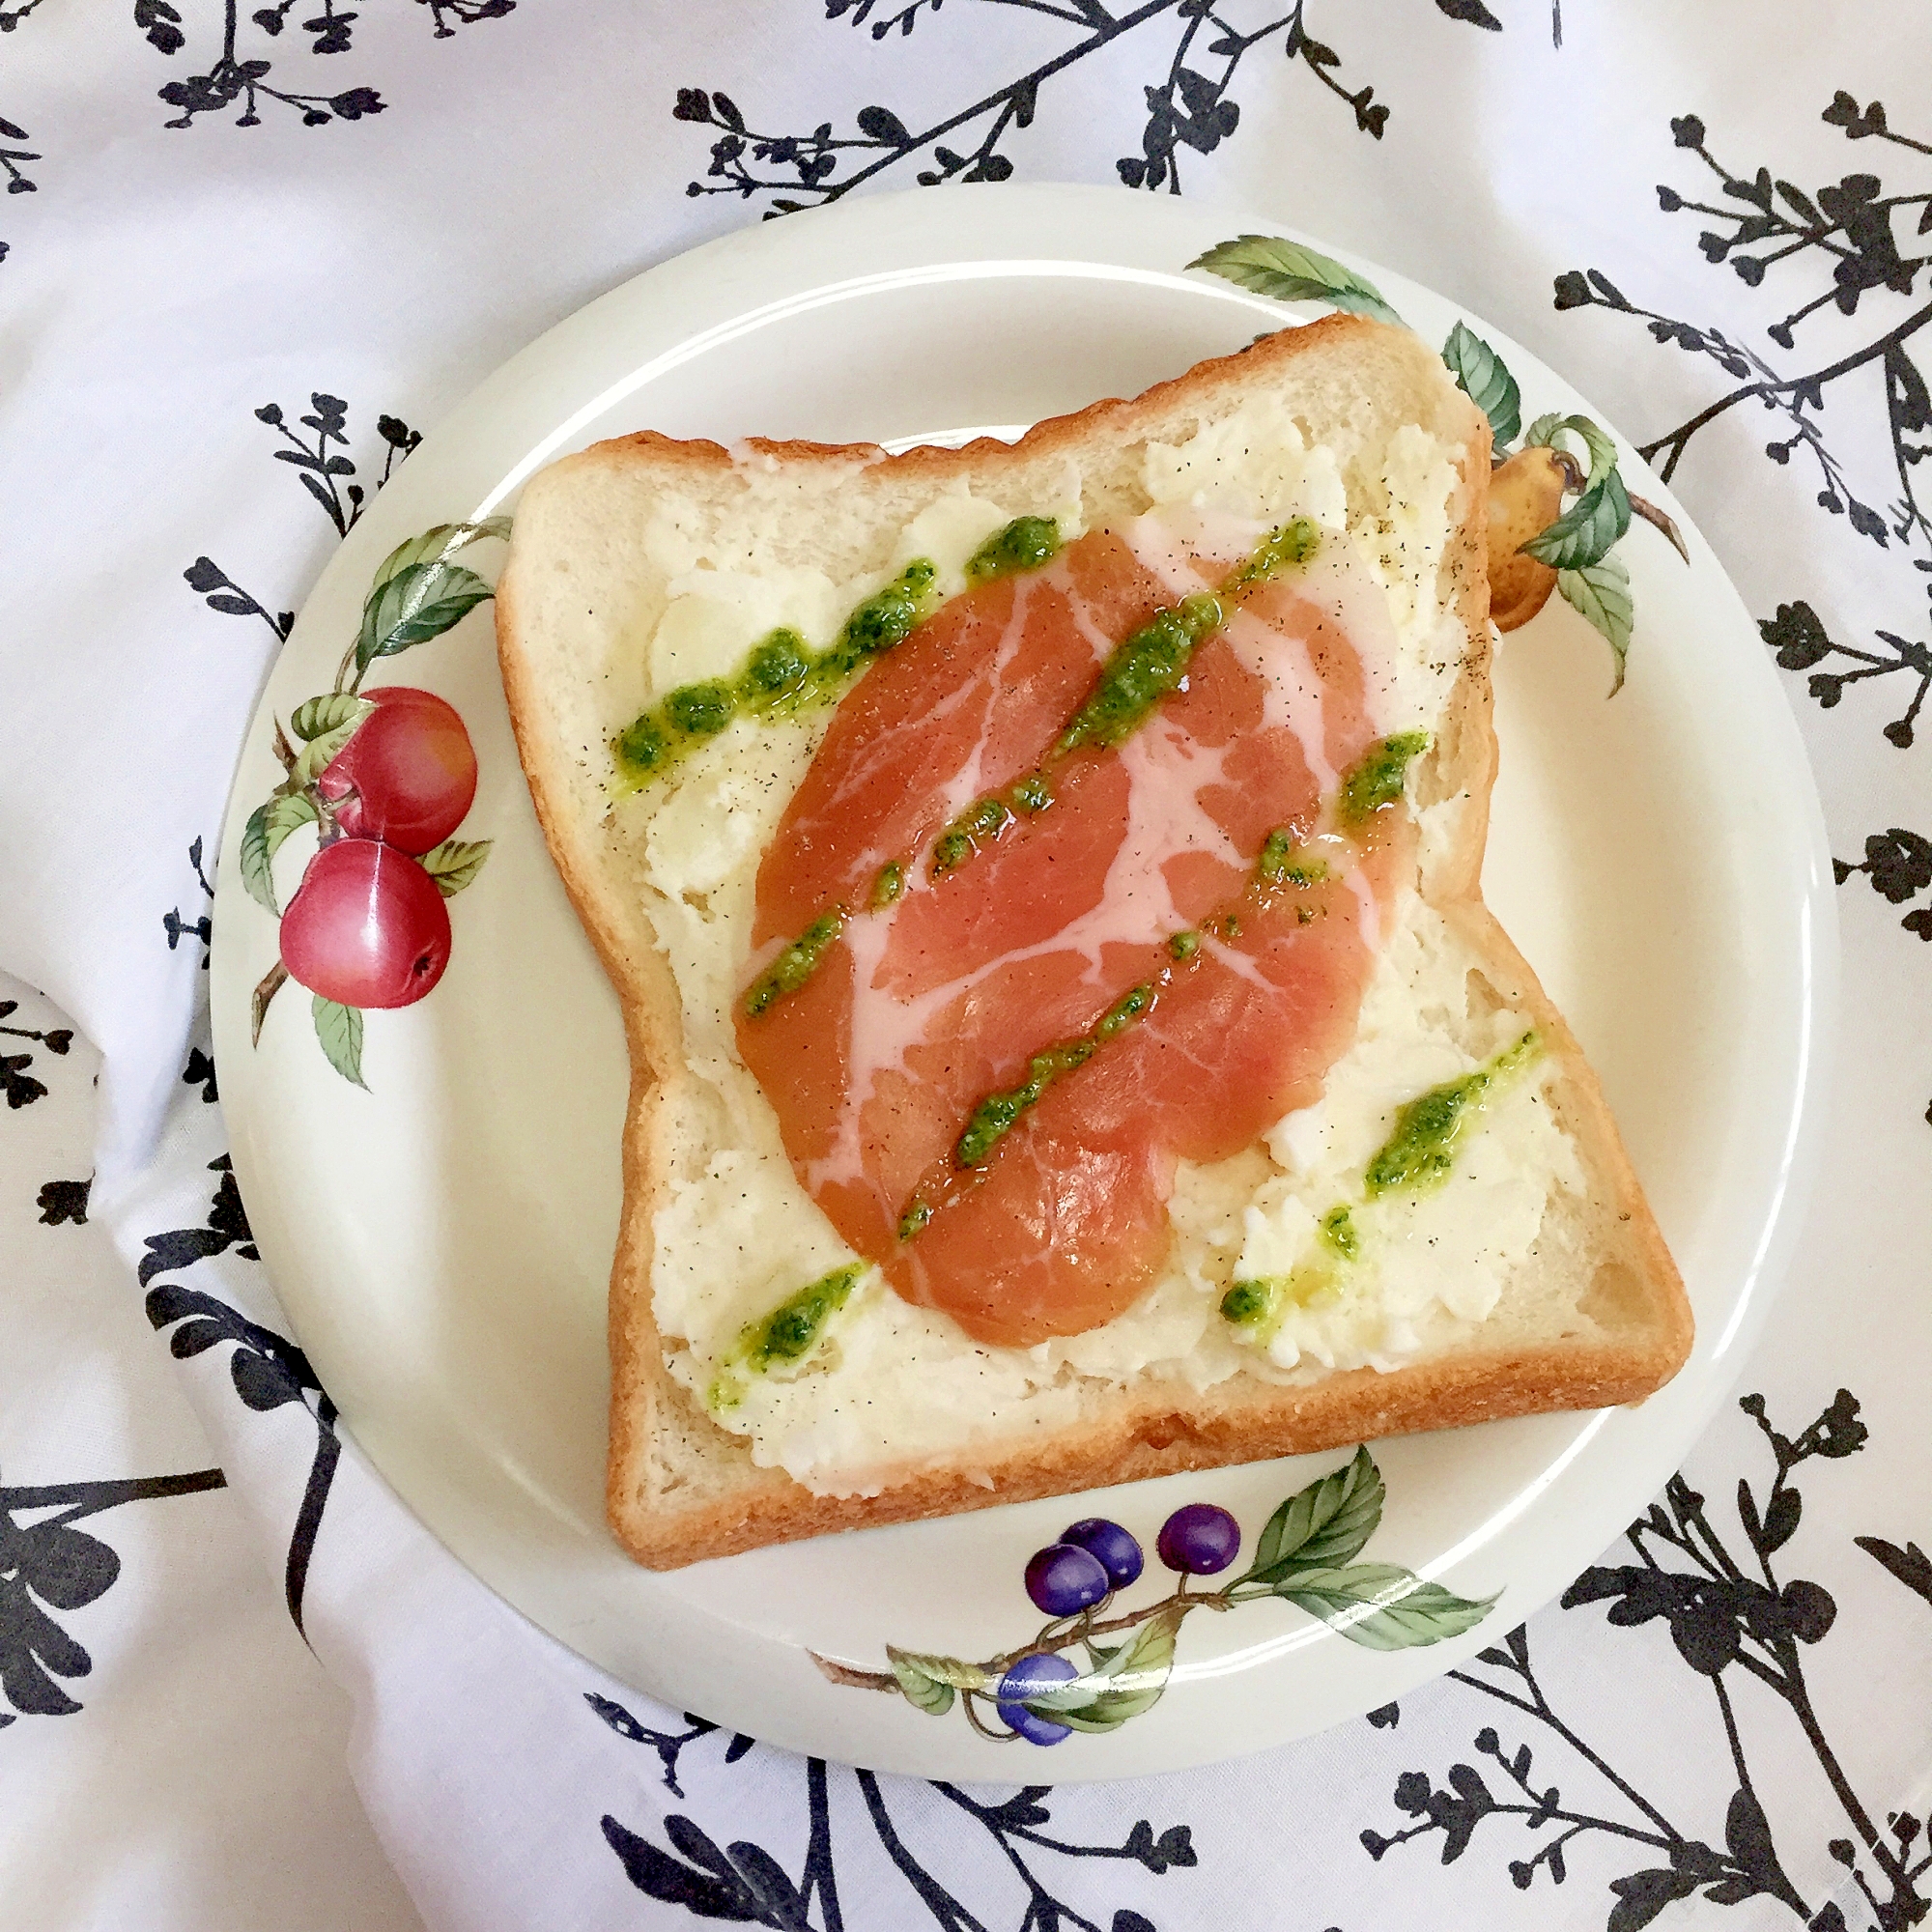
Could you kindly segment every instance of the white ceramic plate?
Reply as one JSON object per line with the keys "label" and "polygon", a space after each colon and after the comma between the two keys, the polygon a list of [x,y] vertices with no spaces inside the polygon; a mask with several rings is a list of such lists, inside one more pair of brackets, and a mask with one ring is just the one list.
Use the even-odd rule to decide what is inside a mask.
{"label": "white ceramic plate", "polygon": [[[1637,1409],[1532,1418],[1376,1445],[1389,1501],[1367,1558],[1407,1565],[1468,1597],[1502,1596],[1479,1629],[1435,1647],[1378,1654],[1274,1600],[1183,1625],[1172,1683],[1155,1707],[1107,1735],[1076,1735],[1046,1757],[820,1674],[807,1651],[878,1668],[888,1645],[979,1659],[1023,1645],[1037,1622],[1019,1580],[1026,1558],[1075,1515],[1115,1516],[1147,1542],[1179,1501],[1223,1503],[1251,1539],[1278,1501],[1347,1457],[1310,1457],[774,1548],[661,1577],[629,1563],[603,1525],[606,1280],[617,1220],[626,1060],[616,1005],[549,863],[515,758],[485,607],[378,676],[440,691],[469,723],[482,776],[462,838],[496,841],[482,875],[452,906],[455,953],[442,983],[412,1009],[369,1014],[360,1091],[326,1063],[298,987],[284,992],[251,1049],[248,994],[275,957],[276,924],[238,885],[242,823],[278,779],[270,719],[329,685],[380,559],[426,526],[512,510],[522,481],[548,460],[623,431],[907,441],[975,424],[1018,424],[1142,388],[1284,322],[1282,308],[1183,267],[1207,245],[1242,231],[1290,232],[1264,214],[1089,187],[951,187],[850,203],[740,232],[639,276],[555,328],[481,385],[383,491],[324,574],[270,680],[242,756],[223,844],[213,965],[214,1032],[239,1179],[284,1307],[357,1441],[426,1524],[490,1585],[545,1630],[632,1686],[783,1746],[920,1776],[1083,1779],[1159,1772],[1287,1741],[1385,1702],[1501,1634],[1550,1598],[1643,1507],[1730,1385],[1792,1243],[1822,1074],[1836,941],[1821,817],[1796,728],[1745,609],[1683,512],[1623,445],[1623,474],[1680,521],[1691,564],[1639,525],[1625,541],[1637,618],[1628,687],[1609,702],[1607,648],[1559,599],[1502,646],[1497,695],[1503,753],[1486,890],[1595,1061],[1696,1307],[1696,1354],[1672,1385]],[[1522,384],[1524,413],[1594,410],[1527,354],[1471,316]],[[1400,276],[1356,262],[1429,342],[1443,341],[1459,311]],[[298,832],[276,866],[285,900],[315,835]],[[493,577],[501,549],[485,543],[464,556]],[[1126,1608],[1166,1589],[1151,1576],[1122,1600]]]}

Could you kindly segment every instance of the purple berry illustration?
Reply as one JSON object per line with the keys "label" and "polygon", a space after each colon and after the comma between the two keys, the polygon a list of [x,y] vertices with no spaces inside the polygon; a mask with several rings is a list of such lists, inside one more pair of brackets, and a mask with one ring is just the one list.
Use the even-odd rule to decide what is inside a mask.
{"label": "purple berry illustration", "polygon": [[1083,1519],[1070,1525],[1063,1534],[1060,1542],[1085,1548],[1097,1558],[1105,1570],[1114,1590],[1125,1588],[1138,1579],[1144,1570],[1144,1554],[1140,1544],[1124,1527],[1107,1519]]}
{"label": "purple berry illustration", "polygon": [[1074,1615],[1106,1598],[1112,1586],[1107,1570],[1098,1556],[1075,1544],[1056,1543],[1037,1552],[1026,1567],[1025,1587],[1034,1604],[1046,1615],[1057,1618]]}
{"label": "purple berry illustration", "polygon": [[1070,1736],[1070,1726],[1042,1718],[1026,1709],[1024,1700],[1072,1680],[1079,1674],[1076,1666],[1064,1656],[1035,1652],[1016,1661],[1003,1676],[995,1693],[998,1715],[1009,1727],[1035,1746],[1052,1746]]}
{"label": "purple berry illustration", "polygon": [[[1233,1611],[1249,1603],[1287,1601],[1313,1613],[1347,1640],[1377,1652],[1435,1643],[1470,1631],[1491,1613],[1499,1597],[1463,1598],[1393,1563],[1337,1562],[1336,1543],[1311,1534],[1307,1525],[1328,1523],[1345,1511],[1350,1556],[1366,1542],[1379,1520],[1385,1488],[1373,1458],[1365,1448],[1282,1503],[1257,1546],[1268,1560],[1258,1568],[1235,1569],[1243,1542],[1241,1526],[1227,1509],[1200,1501],[1175,1509],[1161,1527],[1152,1551],[1179,1580],[1168,1594],[1126,1592],[1146,1579],[1148,1550],[1122,1524],[1101,1516],[1077,1520],[1026,1563],[1025,1587],[1033,1605],[1051,1620],[1024,1652],[1010,1647],[981,1662],[888,1646],[889,1670],[863,1669],[840,1660],[814,1658],[831,1683],[899,1694],[917,1711],[934,1718],[960,1711],[980,1736],[1052,1746],[1075,1731],[1104,1735],[1150,1711],[1171,1685],[1181,1624],[1199,1610]],[[1821,1630],[1830,1621],[1831,1598],[1811,1584],[1789,1584],[1782,1600],[1793,1625]],[[1195,1577],[1220,1581],[1191,1588]]]}
{"label": "purple berry illustration", "polygon": [[1241,1533],[1236,1519],[1226,1510],[1214,1505],[1196,1503],[1176,1510],[1162,1526],[1157,1543],[1157,1552],[1164,1566],[1182,1575],[1212,1575],[1230,1566],[1239,1548]]}

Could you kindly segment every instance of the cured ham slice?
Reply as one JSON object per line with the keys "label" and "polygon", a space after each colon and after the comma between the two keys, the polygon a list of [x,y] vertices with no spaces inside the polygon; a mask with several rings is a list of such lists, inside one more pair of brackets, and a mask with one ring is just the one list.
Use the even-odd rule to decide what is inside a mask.
{"label": "cured ham slice", "polygon": [[1399,849],[1386,813],[1344,838],[1332,827],[1339,780],[1374,744],[1362,661],[1387,649],[1385,600],[1353,594],[1350,565],[1327,558],[1245,589],[1195,646],[1181,680],[1113,742],[1068,746],[1068,729],[1117,647],[1161,612],[1223,584],[1266,532],[1231,519],[1148,517],[1078,539],[1043,569],[969,589],[881,660],[843,701],[759,868],[751,985],[805,932],[821,937],[801,984],[739,1007],[738,1046],[774,1106],[793,1167],[841,1235],[911,1300],[948,1311],[979,1341],[1019,1346],[1098,1325],[1128,1307],[1157,1275],[1171,1239],[1166,1208],[1178,1160],[1223,1159],[1319,1094],[1352,1033]]}

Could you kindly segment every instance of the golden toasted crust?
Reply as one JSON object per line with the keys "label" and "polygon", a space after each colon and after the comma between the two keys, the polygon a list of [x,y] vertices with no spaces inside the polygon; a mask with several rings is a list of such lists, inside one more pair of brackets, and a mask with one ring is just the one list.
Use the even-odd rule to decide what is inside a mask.
{"label": "golden toasted crust", "polygon": [[[1556,1105],[1596,1185],[1612,1207],[1595,1293],[1613,1340],[1575,1337],[1520,1350],[1475,1349],[1390,1372],[1359,1369],[1295,1387],[1242,1375],[1198,1394],[1150,1379],[1122,1393],[1100,1416],[906,1472],[875,1495],[819,1496],[779,1470],[757,1467],[745,1441],[714,1425],[668,1373],[651,1305],[652,1227],[670,1165],[667,1137],[683,1067],[677,985],[609,860],[603,824],[573,793],[572,764],[603,756],[603,746],[569,745],[551,701],[555,669],[529,639],[522,610],[531,559],[515,545],[497,596],[499,651],[508,704],[537,813],[570,896],[621,1001],[633,1071],[623,1153],[624,1213],[610,1293],[611,1388],[608,1515],[620,1543],[638,1561],[659,1569],[839,1529],[904,1521],[1165,1474],[1533,1412],[1637,1401],[1680,1368],[1692,1340],[1690,1307],[1597,1084],[1571,1033],[1480,897],[1480,875],[1496,749],[1491,719],[1485,521],[1490,451],[1488,422],[1461,398],[1461,482],[1449,560],[1470,646],[1443,728],[1415,781],[1424,801],[1461,799],[1455,849],[1429,882],[1429,900],[1458,927],[1515,1009],[1530,1011],[1561,1069]],[[603,443],[555,467],[531,488],[587,466],[642,469],[665,483],[715,481],[751,454],[799,472],[912,478],[936,486],[966,475],[988,494],[1042,461],[1142,438],[1179,404],[1313,357],[1414,369],[1413,338],[1354,317],[1329,317],[1198,368],[1131,401],[1110,401],[1039,425],[1016,445],[982,440],[958,450],[921,448],[891,459],[874,447],[755,441],[734,453],[709,441],[679,442],[647,432]]]}

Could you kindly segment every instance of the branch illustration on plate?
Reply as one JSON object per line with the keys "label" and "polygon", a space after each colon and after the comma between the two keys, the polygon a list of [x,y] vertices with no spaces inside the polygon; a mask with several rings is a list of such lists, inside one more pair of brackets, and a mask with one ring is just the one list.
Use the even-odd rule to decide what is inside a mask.
{"label": "branch illustration on plate", "polygon": [[[250,1035],[257,1044],[270,1004],[291,978],[310,991],[316,1035],[335,1071],[360,1088],[365,1009],[409,1007],[432,992],[448,963],[453,936],[445,901],[474,882],[492,842],[454,838],[474,796],[478,769],[469,735],[456,709],[431,692],[396,684],[362,690],[374,665],[440,637],[495,593],[487,582],[454,557],[469,545],[508,536],[507,517],[481,523],[439,526],[396,547],[379,567],[330,690],[305,700],[275,725],[274,750],[286,775],[246,821],[239,849],[242,880],[250,896],[279,920],[279,957],[254,989]],[[285,910],[277,904],[272,861],[292,833],[314,825],[319,844]]]}
{"label": "branch illustration on plate", "polygon": [[[1732,170],[1712,153],[1705,122],[1688,114],[1669,123],[1675,147],[1699,160],[1718,183],[1716,201],[1662,184],[1656,190],[1662,213],[1701,214],[1712,223],[1697,238],[1707,262],[1727,266],[1748,289],[1760,289],[1785,262],[1832,270],[1824,286],[1765,327],[1774,345],[1789,353],[1809,317],[1830,306],[1844,318],[1874,317],[1878,325],[1861,344],[1796,376],[1782,376],[1764,355],[1718,327],[1692,324],[1632,299],[1599,269],[1567,271],[1554,281],[1558,310],[1596,307],[1642,320],[1655,343],[1706,358],[1730,382],[1728,387],[1671,430],[1638,447],[1667,483],[1698,438],[1736,410],[1752,405],[1776,421],[1764,455],[1784,467],[1798,454],[1817,469],[1817,504],[1883,551],[1898,546],[1923,579],[1932,579],[1932,514],[1920,500],[1915,470],[1932,449],[1932,396],[1917,352],[1932,320],[1932,301],[1896,311],[1921,295],[1932,249],[1902,250],[1898,232],[1909,221],[1915,240],[1932,233],[1932,188],[1888,194],[1880,176],[1860,170],[1808,192],[1763,165],[1748,174]],[[1854,682],[1902,673],[1914,696],[1883,733],[1896,748],[1909,748],[1932,674],[1932,647],[1880,630],[1881,652],[1834,642],[1809,604],[1797,600],[1759,626],[1783,668],[1808,671],[1835,652],[1855,668],[1813,673],[1806,688],[1822,708],[1833,708]],[[1830,399],[1850,400],[1867,392],[1884,400],[1886,442],[1897,495],[1881,508],[1861,498],[1846,466],[1827,443],[1822,422]],[[1884,104],[1838,90],[1820,117],[1853,141],[1876,140],[1918,156],[1932,154],[1932,144],[1893,130]]]}
{"label": "branch illustration on plate", "polygon": [[[1496,351],[1459,319],[1442,347],[1441,356],[1454,379],[1490,419],[1492,440],[1489,509],[1489,569],[1492,620],[1505,634],[1530,621],[1556,591],[1606,639],[1615,663],[1611,696],[1623,686],[1634,623],[1629,569],[1615,552],[1635,515],[1659,529],[1689,563],[1682,537],[1667,513],[1626,489],[1613,438],[1584,414],[1545,413],[1523,430],[1520,387]],[[1214,245],[1189,265],[1283,302],[1321,302],[1399,326],[1402,319],[1371,282],[1323,254],[1281,238],[1247,235]]]}
{"label": "branch illustration on plate", "polygon": [[[1118,12],[1101,0],[978,0],[975,25],[993,10],[1018,10],[1065,24],[1075,35],[1064,47],[916,131],[884,104],[860,108],[851,133],[838,134],[829,119],[807,132],[771,133],[751,127],[733,98],[716,89],[680,87],[672,117],[718,130],[705,177],[688,183],[688,195],[767,196],[766,218],[832,202],[889,169],[917,162],[918,184],[1003,182],[1012,176],[1009,136],[1033,125],[1042,89],[1078,65],[1126,41],[1159,46],[1140,90],[1146,112],[1138,154],[1118,158],[1115,171],[1127,187],[1179,193],[1182,151],[1206,157],[1236,132],[1241,116],[1233,86],[1241,64],[1272,45],[1351,110],[1357,130],[1380,140],[1391,111],[1370,84],[1345,85],[1342,54],[1311,34],[1304,20],[1309,0],[1298,0],[1244,29],[1241,9],[1226,0],[1149,0]],[[912,34],[923,19],[939,15],[945,0],[825,0],[826,19],[867,29],[872,42]],[[1436,10],[1452,21],[1498,33],[1503,23],[1479,0],[1435,0]]]}
{"label": "branch illustration on plate", "polygon": [[[1836,1902],[1808,1903],[1784,1870],[1752,1776],[1733,1700],[1733,1670],[1755,1680],[1789,1709],[1857,1838],[1832,1839],[1828,1854],[1851,1873],[1880,1932],[1901,1932],[1928,1916],[1921,1882],[1932,1868],[1932,1852],[1916,1856],[1924,1821],[1900,1811],[1880,1820],[1860,1800],[1812,1698],[1802,1652],[1826,1640],[1837,1622],[1838,1604],[1821,1585],[1804,1578],[1778,1579],[1774,1560],[1798,1532],[1805,1509],[1792,1473],[1813,1459],[1841,1460],[1861,1452],[1868,1437],[1857,1399],[1843,1389],[1801,1433],[1787,1437],[1771,1423],[1761,1395],[1739,1400],[1772,1452],[1772,1481],[1761,1495],[1741,1478],[1736,1512],[1749,1552],[1741,1564],[1712,1522],[1705,1498],[1678,1475],[1627,1535],[1638,1561],[1585,1570],[1560,1600],[1565,1610],[1603,1602],[1615,1629],[1663,1622],[1682,1664],[1709,1683],[1738,1782],[1723,1815],[1723,1847],[1685,1831],[1564,1720],[1538,1682],[1522,1629],[1476,1657],[1472,1667],[1447,1672],[1450,1679],[1520,1713],[1550,1733],[1620,1800],[1566,1804],[1560,1788],[1536,1780],[1530,1746],[1508,1749],[1493,1727],[1484,1726],[1473,1742],[1515,1790],[1498,1799],[1488,1777],[1468,1763],[1453,1765],[1440,1786],[1427,1772],[1405,1772],[1395,1784],[1394,1804],[1415,1823],[1391,1833],[1365,1829],[1360,1841],[1376,1861],[1402,1844],[1439,1833],[1444,1863],[1460,1858],[1487,1819],[1512,1817],[1540,1837],[1533,1855],[1510,1861],[1511,1883],[1526,1891],[1543,1872],[1560,1886],[1569,1875],[1564,1849],[1581,1838],[1642,1847],[1650,1862],[1609,1881],[1611,1932],[1637,1932],[1674,1901],[1697,1895],[1722,1906],[1760,1896],[1776,1901],[1814,1932],[1846,1932],[1848,1922]],[[1932,1565],[1919,1549],[1861,1536],[1853,1540],[1909,1588],[1932,1601]]]}
{"label": "branch illustration on plate", "polygon": [[1364,1446],[1350,1463],[1285,1500],[1261,1530],[1249,1568],[1215,1590],[1190,1592],[1191,1579],[1218,1575],[1232,1566],[1243,1540],[1236,1519],[1216,1504],[1187,1504],[1168,1516],[1155,1542],[1159,1560],[1179,1578],[1173,1592],[1156,1602],[1109,1618],[1117,1595],[1138,1581],[1146,1565],[1141,1544],[1125,1527],[1105,1519],[1083,1519],[1029,1560],[1026,1593],[1049,1621],[1030,1642],[980,1662],[888,1646],[888,1671],[865,1670],[813,1655],[820,1671],[835,1684],[899,1694],[924,1714],[942,1718],[957,1704],[973,1729],[990,1740],[1058,1745],[1074,1731],[1107,1733],[1152,1708],[1168,1686],[1181,1625],[1196,1610],[1226,1612],[1262,1600],[1293,1604],[1365,1649],[1393,1650],[1434,1643],[1468,1631],[1485,1618],[1497,1599],[1467,1600],[1397,1565],[1354,1561],[1379,1524],[1385,1491],[1378,1465]]}

